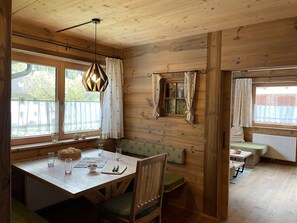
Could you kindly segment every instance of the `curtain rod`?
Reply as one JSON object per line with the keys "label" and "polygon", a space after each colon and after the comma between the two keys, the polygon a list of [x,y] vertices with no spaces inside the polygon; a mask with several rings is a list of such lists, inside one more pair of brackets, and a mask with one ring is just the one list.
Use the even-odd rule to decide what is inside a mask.
{"label": "curtain rod", "polygon": [[[15,36],[24,38],[37,41],[54,45],[59,46],[65,47],[66,50],[71,49],[77,50],[80,51],[89,53],[94,54],[94,52],[89,50],[83,49],[75,46],[69,45],[67,42],[66,44],[64,43],[48,40],[35,37],[26,35],[24,34],[13,32],[12,35]],[[102,56],[103,56],[116,59],[121,59],[122,61],[122,58],[118,57],[110,56],[105,54],[99,53],[96,52],[97,55]]]}
{"label": "curtain rod", "polygon": [[147,76],[150,77],[154,74],[182,74],[186,72],[197,72],[199,74],[205,74],[208,72],[205,70],[186,70],[188,71],[184,71],[168,72],[161,72],[147,73]]}

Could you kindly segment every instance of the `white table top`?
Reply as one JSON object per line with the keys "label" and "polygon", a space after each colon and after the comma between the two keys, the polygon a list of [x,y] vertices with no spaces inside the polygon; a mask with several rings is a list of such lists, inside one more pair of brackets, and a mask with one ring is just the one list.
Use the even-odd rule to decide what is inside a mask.
{"label": "white table top", "polygon": [[241,151],[241,152],[240,154],[236,154],[234,149],[230,149],[230,157],[239,158],[240,158],[244,159],[252,155],[252,152],[245,151]]}
{"label": "white table top", "polygon": [[[111,165],[115,164],[124,165],[128,167],[123,173],[119,175],[109,174],[101,174],[100,169],[95,173],[90,173],[88,168],[72,168],[72,175],[65,175],[64,170],[64,161],[56,158],[54,167],[48,169],[47,162],[47,158],[38,159],[15,163],[12,165],[26,173],[27,174],[39,180],[44,182],[53,187],[60,190],[66,194],[71,197],[77,197],[83,195],[83,194],[92,190],[97,190],[103,188],[130,178],[134,176],[136,169],[136,164],[138,159],[133,157],[122,155],[120,162],[115,161],[115,154],[104,150],[104,158],[108,158],[107,164]],[[96,149],[82,151],[82,157],[98,157]],[[73,162],[73,167],[80,161],[75,159]]]}

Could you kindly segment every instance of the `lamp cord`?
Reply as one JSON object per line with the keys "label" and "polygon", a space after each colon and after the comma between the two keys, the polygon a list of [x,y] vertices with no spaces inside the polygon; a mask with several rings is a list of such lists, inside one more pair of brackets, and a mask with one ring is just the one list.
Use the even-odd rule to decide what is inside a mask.
{"label": "lamp cord", "polygon": [[96,45],[97,33],[97,22],[95,22],[95,62],[96,60],[96,47],[97,43]]}

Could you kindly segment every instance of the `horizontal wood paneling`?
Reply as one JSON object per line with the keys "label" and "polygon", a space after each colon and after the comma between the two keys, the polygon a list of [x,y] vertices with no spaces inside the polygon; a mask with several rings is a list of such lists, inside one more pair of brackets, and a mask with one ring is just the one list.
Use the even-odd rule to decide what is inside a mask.
{"label": "horizontal wood paneling", "polygon": [[113,140],[86,139],[88,140],[80,141],[75,141],[63,143],[59,143],[53,144],[52,143],[48,144],[44,144],[44,143],[38,146],[31,144],[20,146],[15,146],[12,148],[11,157],[11,162],[15,162],[23,160],[33,159],[39,157],[46,157],[48,152],[53,152],[57,153],[59,149],[64,149],[70,147],[74,147],[83,150],[85,150],[89,148],[97,148],[97,147],[99,143],[103,143],[104,145],[105,150],[112,151],[114,151],[114,145]]}
{"label": "horizontal wood paneling", "polygon": [[184,175],[187,182],[186,186],[179,190],[178,194],[169,199],[169,203],[174,204],[183,208],[197,212],[201,212],[202,208],[203,184],[204,134],[205,75],[198,75],[196,86],[196,97],[194,101],[196,124],[192,125],[188,124],[183,118],[163,117],[156,120],[152,117],[152,82],[151,77],[148,77],[147,73],[201,69],[206,69],[206,46],[207,42],[206,35],[197,36],[152,44],[127,49],[123,50],[124,60],[124,110],[125,138],[149,141],[161,144],[185,148],[186,152],[186,161],[185,165],[168,165],[169,170]]}
{"label": "horizontal wood paneling", "polygon": [[[94,42],[89,40],[79,38],[70,36],[64,33],[60,34],[55,31],[49,31],[48,29],[39,27],[29,23],[23,21],[13,22],[13,27],[12,44],[13,48],[39,53],[61,57],[64,57],[72,59],[92,62],[94,59]],[[117,57],[121,56],[120,51],[112,47],[97,44],[97,53],[105,55],[106,56],[97,56],[97,60],[104,64],[105,64],[105,57],[108,56],[113,57]],[[52,44],[49,42],[53,42],[70,46],[66,48],[64,46]],[[88,51],[86,52],[82,51],[80,50]],[[78,50],[75,48],[82,49]]]}
{"label": "horizontal wood paneling", "polygon": [[268,67],[275,66],[280,66],[297,65],[297,18],[284,19],[272,22],[269,22],[246,26],[225,30],[223,31],[222,58],[222,70],[238,70],[250,68]]}

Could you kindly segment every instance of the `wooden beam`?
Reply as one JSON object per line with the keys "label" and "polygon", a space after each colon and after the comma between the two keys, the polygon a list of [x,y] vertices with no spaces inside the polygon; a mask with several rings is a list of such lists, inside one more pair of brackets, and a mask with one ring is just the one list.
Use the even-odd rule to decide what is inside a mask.
{"label": "wooden beam", "polygon": [[220,215],[220,175],[221,175],[220,166],[222,138],[220,137],[221,129],[221,103],[222,99],[221,94],[221,71],[220,67],[221,61],[221,41],[222,35],[221,31],[208,33],[208,44],[207,67],[206,87],[205,124],[205,135],[206,141],[205,145],[204,166],[204,184],[203,213],[218,219]]}
{"label": "wooden beam", "polygon": [[222,125],[222,133],[221,131],[222,139],[221,164],[221,169],[220,167],[221,175],[221,192],[219,196],[221,197],[221,219],[227,219],[228,215],[229,187],[230,175],[229,177],[230,144],[230,140],[231,118],[231,106],[232,96],[231,92],[232,86],[232,74],[230,71],[226,71],[222,73],[222,99],[221,116],[220,120],[223,120]]}
{"label": "wooden beam", "polygon": [[0,113],[0,199],[0,222],[11,223],[11,194],[10,157],[10,135],[11,121],[10,110],[11,88],[11,14],[12,0],[0,0],[0,29],[2,34],[0,36],[0,102],[1,106]]}

